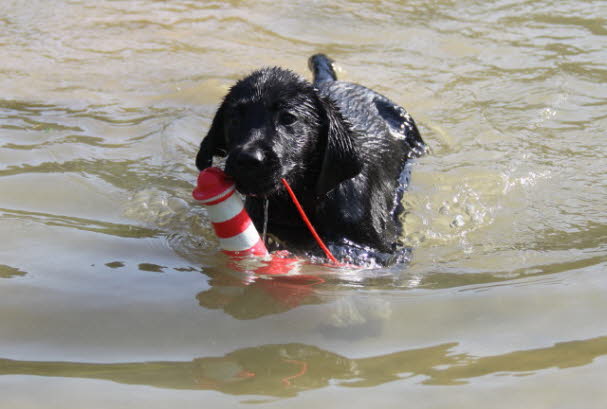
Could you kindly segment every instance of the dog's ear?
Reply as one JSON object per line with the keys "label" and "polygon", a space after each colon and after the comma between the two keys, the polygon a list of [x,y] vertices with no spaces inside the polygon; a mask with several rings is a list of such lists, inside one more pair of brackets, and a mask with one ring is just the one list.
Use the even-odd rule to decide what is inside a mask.
{"label": "dog's ear", "polygon": [[343,117],[335,104],[330,100],[320,98],[322,108],[325,114],[325,121],[323,134],[320,138],[325,138],[325,147],[319,177],[316,186],[316,192],[317,196],[321,196],[329,192],[342,182],[359,174],[363,168],[362,164],[361,155],[356,145],[354,137],[354,132],[349,124]]}
{"label": "dog's ear", "polygon": [[222,103],[218,109],[213,119],[209,130],[205,138],[202,140],[199,151],[196,157],[196,165],[199,170],[206,169],[212,165],[213,156],[226,156],[227,152],[224,128],[224,107],[225,103]]}

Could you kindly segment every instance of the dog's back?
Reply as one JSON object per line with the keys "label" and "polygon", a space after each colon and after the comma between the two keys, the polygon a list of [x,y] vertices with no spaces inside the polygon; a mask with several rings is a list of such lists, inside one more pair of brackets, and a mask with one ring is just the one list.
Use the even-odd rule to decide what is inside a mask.
{"label": "dog's back", "polygon": [[401,201],[408,179],[409,168],[405,166],[408,160],[423,155],[427,148],[421,137],[413,118],[408,114],[406,110],[379,93],[360,85],[337,80],[332,61],[324,55],[318,54],[309,58],[309,65],[314,77],[314,85],[318,90],[320,95],[333,101],[341,112],[344,118],[355,132],[365,166],[362,172],[354,178],[344,182],[339,186],[332,200],[336,208],[345,207],[358,203],[368,202],[369,206],[360,209],[364,214],[359,218],[369,220],[373,228],[357,234],[366,236],[363,241],[375,243],[376,247],[387,253],[394,250],[402,229],[398,217],[402,210]]}
{"label": "dog's back", "polygon": [[338,81],[333,65],[333,60],[323,54],[315,54],[309,58],[308,65],[313,74],[313,84],[321,94],[333,100],[338,106],[343,115],[352,125],[356,129],[361,129],[366,133],[372,135],[378,135],[387,130],[397,139],[402,139],[410,152],[407,158],[420,157],[426,152],[427,147],[421,137],[414,120],[404,108],[396,104],[384,96],[370,89],[358,84]]}

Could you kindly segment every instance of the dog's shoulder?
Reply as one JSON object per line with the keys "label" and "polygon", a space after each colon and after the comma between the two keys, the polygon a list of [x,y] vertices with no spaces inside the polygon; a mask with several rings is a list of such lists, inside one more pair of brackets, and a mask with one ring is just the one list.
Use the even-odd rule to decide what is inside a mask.
{"label": "dog's shoulder", "polygon": [[407,157],[418,157],[423,155],[427,148],[421,137],[420,133],[414,120],[407,110],[383,95],[373,90],[358,84],[342,81],[330,81],[316,84],[320,95],[333,101],[341,112],[345,119],[351,124],[353,129],[363,136],[362,145],[366,142],[373,144],[376,150],[378,142],[382,146],[382,140],[387,149],[393,149],[394,141],[398,145],[403,145],[407,151]]}

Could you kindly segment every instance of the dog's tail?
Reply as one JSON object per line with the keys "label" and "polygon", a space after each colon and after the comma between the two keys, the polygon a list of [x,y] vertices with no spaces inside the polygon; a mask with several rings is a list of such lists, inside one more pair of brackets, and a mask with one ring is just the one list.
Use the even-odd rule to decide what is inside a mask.
{"label": "dog's tail", "polygon": [[308,63],[309,68],[313,74],[313,80],[314,84],[331,81],[336,81],[337,77],[335,72],[333,68],[333,60],[323,54],[315,54],[309,58]]}

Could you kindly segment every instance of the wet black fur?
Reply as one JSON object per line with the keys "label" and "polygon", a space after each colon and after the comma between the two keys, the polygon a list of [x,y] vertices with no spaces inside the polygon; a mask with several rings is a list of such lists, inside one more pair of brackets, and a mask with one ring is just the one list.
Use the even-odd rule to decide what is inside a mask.
{"label": "wet black fur", "polygon": [[246,207],[260,232],[263,221],[263,201],[269,199],[268,232],[280,241],[287,250],[294,251],[316,252],[317,246],[301,220],[280,182],[283,177],[290,183],[319,234],[339,256],[373,252],[381,263],[386,263],[398,249],[398,237],[401,231],[398,215],[402,210],[400,203],[405,182],[401,177],[408,159],[420,156],[426,147],[413,120],[404,109],[376,92],[359,85],[338,81],[332,67],[332,61],[322,54],[310,57],[309,64],[314,74],[313,84],[292,72],[281,68],[263,68],[238,81],[230,90],[219,107],[207,135],[203,140],[195,163],[200,170],[212,165],[213,156],[226,156],[225,172],[234,178],[238,190],[247,196]]}

